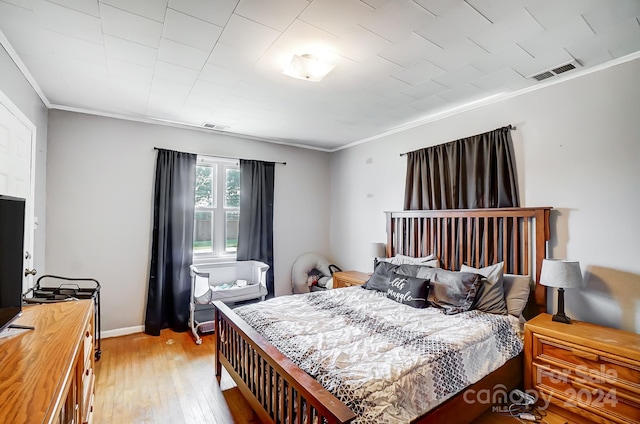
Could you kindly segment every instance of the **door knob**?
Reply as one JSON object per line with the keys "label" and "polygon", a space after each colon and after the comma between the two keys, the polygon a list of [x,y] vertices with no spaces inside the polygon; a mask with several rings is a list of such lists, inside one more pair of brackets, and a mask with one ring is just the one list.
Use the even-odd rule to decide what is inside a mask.
{"label": "door knob", "polygon": [[31,275],[35,276],[37,272],[37,270],[36,269],[28,270],[30,269],[25,269],[25,271],[24,275],[27,276]]}

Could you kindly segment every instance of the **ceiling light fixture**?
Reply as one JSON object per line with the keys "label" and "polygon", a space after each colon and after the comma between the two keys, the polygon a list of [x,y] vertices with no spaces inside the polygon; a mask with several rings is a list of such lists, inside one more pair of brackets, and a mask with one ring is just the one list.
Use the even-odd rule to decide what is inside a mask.
{"label": "ceiling light fixture", "polygon": [[304,54],[302,55],[294,55],[289,65],[283,70],[283,74],[299,79],[316,82],[321,81],[335,66],[321,61],[316,56],[309,54]]}

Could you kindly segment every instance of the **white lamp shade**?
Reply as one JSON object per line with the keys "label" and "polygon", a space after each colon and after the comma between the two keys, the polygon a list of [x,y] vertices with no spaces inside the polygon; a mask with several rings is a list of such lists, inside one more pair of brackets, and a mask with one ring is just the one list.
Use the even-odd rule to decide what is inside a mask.
{"label": "white lamp shade", "polygon": [[539,283],[546,286],[561,288],[577,288],[583,286],[583,280],[580,266],[578,261],[570,261],[562,259],[544,259]]}
{"label": "white lamp shade", "polygon": [[386,245],[385,243],[375,242],[371,242],[369,246],[369,253],[370,257],[378,258],[381,257],[386,257]]}

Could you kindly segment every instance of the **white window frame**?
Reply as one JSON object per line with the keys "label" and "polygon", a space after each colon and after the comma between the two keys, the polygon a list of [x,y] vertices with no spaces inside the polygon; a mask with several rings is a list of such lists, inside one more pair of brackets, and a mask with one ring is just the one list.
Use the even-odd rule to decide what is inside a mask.
{"label": "white window frame", "polygon": [[239,169],[239,161],[236,159],[230,159],[206,156],[198,156],[197,161],[197,166],[209,166],[215,169],[214,178],[215,189],[213,195],[213,205],[210,207],[200,207],[196,206],[195,212],[212,212],[213,221],[212,236],[212,251],[204,252],[197,252],[194,250],[192,259],[194,264],[217,262],[227,262],[236,260],[236,251],[226,251],[226,212],[231,211],[239,211],[239,208],[225,208],[226,176],[227,169]]}

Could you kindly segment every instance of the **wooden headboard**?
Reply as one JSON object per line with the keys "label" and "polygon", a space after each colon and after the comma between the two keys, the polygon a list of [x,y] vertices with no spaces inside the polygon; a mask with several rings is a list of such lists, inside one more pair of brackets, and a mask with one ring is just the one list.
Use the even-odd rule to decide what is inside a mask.
{"label": "wooden headboard", "polygon": [[387,234],[386,253],[388,257],[400,254],[416,257],[421,257],[436,254],[444,269],[457,270],[464,264],[478,268],[504,261],[506,274],[531,275],[536,284],[529,303],[533,314],[546,312],[546,287],[538,284],[543,260],[547,255],[547,242],[550,238],[549,221],[550,207],[539,208],[499,208],[386,212],[386,226]]}

